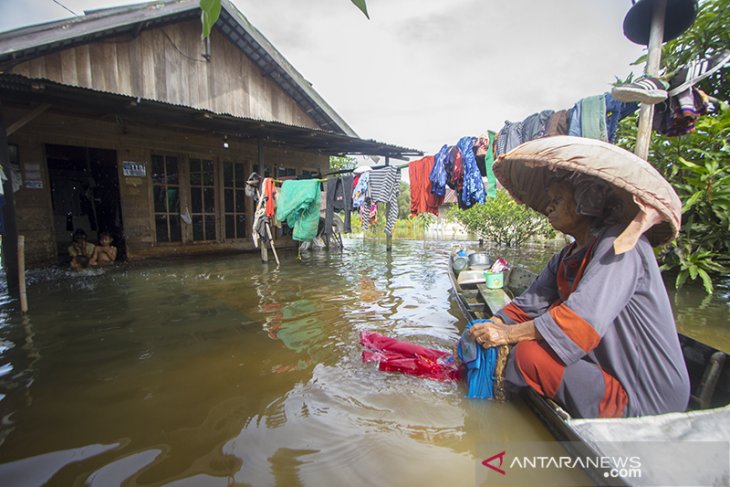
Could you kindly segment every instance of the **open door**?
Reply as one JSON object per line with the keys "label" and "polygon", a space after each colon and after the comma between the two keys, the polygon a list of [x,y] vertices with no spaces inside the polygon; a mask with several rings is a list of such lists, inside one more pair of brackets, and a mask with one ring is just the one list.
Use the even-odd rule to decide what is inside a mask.
{"label": "open door", "polygon": [[71,242],[73,232],[79,228],[85,230],[89,242],[98,244],[98,237],[101,232],[107,232],[113,237],[113,243],[118,249],[118,260],[126,260],[126,249],[124,244],[116,152],[112,150],[47,144],[46,153],[52,197],[54,220],[54,228],[59,258],[62,262],[68,259],[67,249]]}

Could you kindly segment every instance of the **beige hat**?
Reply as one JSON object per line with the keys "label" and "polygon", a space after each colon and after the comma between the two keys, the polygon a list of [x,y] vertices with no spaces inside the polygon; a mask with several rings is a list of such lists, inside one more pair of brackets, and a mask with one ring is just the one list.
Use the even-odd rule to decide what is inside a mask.
{"label": "beige hat", "polygon": [[669,242],[677,237],[681,223],[681,201],[672,187],[653,166],[636,155],[614,145],[593,139],[567,136],[556,136],[532,140],[525,143],[498,158],[493,167],[494,173],[500,182],[516,200],[544,214],[548,202],[547,187],[553,172],[559,169],[588,175],[599,178],[612,186],[616,195],[624,204],[624,219],[628,226],[614,243],[615,253],[620,254],[633,248],[642,234],[646,232],[649,240],[654,246]]}

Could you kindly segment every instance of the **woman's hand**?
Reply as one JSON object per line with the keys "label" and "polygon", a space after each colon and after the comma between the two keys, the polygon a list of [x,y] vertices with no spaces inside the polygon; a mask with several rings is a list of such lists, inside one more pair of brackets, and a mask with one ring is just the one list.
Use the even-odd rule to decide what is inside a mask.
{"label": "woman's hand", "polygon": [[500,322],[487,322],[474,324],[470,329],[470,334],[475,341],[485,348],[488,348],[496,346],[507,345],[511,343],[510,335],[511,327],[503,324],[500,319]]}

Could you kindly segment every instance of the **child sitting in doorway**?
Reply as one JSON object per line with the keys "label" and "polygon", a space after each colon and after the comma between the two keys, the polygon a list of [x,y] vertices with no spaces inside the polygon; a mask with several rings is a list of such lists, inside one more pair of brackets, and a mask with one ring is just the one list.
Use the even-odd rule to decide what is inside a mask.
{"label": "child sitting in doorway", "polygon": [[71,258],[70,263],[71,269],[78,270],[89,267],[90,263],[92,266],[95,253],[95,246],[91,243],[87,242],[87,235],[83,229],[78,229],[74,232],[72,244],[68,248],[68,252]]}
{"label": "child sitting in doorway", "polygon": [[112,236],[107,232],[102,232],[99,236],[99,244],[95,249],[91,261],[91,265],[96,265],[101,266],[113,264],[117,257],[117,247],[112,244]]}

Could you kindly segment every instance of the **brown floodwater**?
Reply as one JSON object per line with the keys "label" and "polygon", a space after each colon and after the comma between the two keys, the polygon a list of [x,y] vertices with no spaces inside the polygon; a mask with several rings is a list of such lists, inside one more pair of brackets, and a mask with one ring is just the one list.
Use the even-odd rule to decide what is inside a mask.
{"label": "brown floodwater", "polygon": [[[446,266],[453,242],[396,241],[388,254],[383,242],[347,240],[345,252],[282,253],[282,267],[261,263],[255,254],[139,263],[82,275],[58,270],[29,272],[29,314],[21,319],[16,301],[0,293],[0,485],[156,485],[195,486],[475,485],[483,474],[482,460],[520,442],[551,441],[551,435],[519,399],[505,403],[465,399],[465,385],[378,371],[373,364],[362,364],[359,334],[366,329],[438,349],[448,349],[465,324],[451,295]],[[695,287],[670,294],[682,331],[730,351],[728,283],[709,299]],[[540,269],[553,250],[535,246],[504,256]],[[561,470],[539,478],[543,485],[588,483],[582,472]]]}

